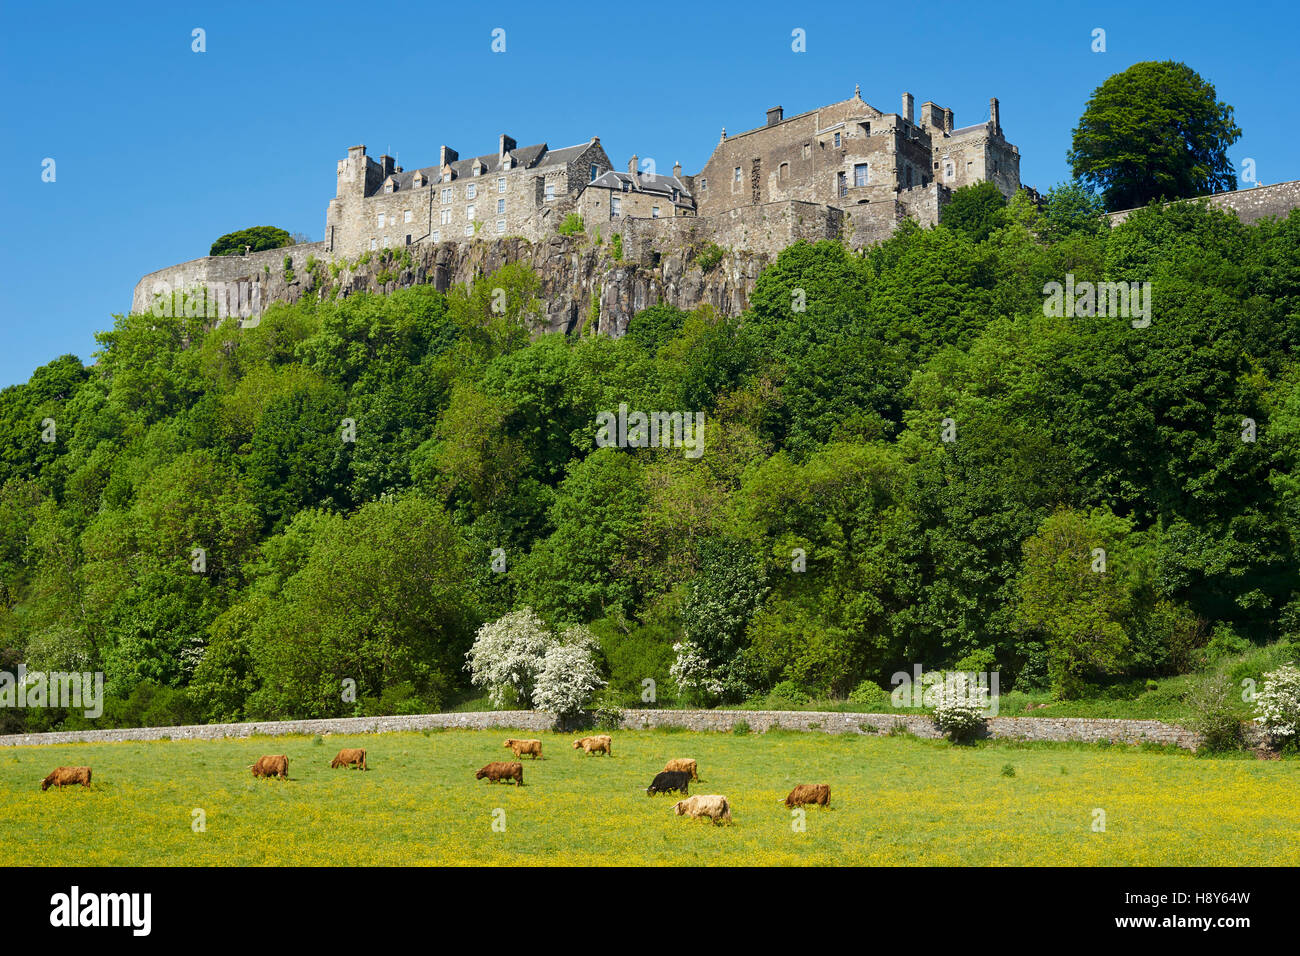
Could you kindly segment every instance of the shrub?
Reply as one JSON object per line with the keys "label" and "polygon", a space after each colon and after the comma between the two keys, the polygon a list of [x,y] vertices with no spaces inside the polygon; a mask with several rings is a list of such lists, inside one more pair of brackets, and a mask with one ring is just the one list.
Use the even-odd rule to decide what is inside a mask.
{"label": "shrub", "polygon": [[720,263],[725,254],[725,250],[716,243],[708,242],[696,256],[696,264],[705,272],[710,271]]}
{"label": "shrub", "polygon": [[1205,649],[1207,663],[1216,664],[1228,658],[1238,656],[1250,650],[1250,642],[1236,633],[1228,624],[1220,623],[1214,627],[1211,638]]}
{"label": "shrub", "polygon": [[1189,727],[1202,737],[1202,749],[1208,752],[1219,752],[1234,749],[1240,746],[1242,736],[1240,722],[1234,707],[1235,687],[1225,675],[1217,675],[1199,684],[1189,700],[1193,715]]}
{"label": "shrub", "polygon": [[614,233],[611,238],[611,255],[615,261],[621,261],[623,257],[623,251],[622,238],[620,233]]}
{"label": "shrub", "polygon": [[767,699],[768,705],[774,709],[805,707],[809,702],[809,697],[791,681],[786,680],[775,685],[769,693]]}
{"label": "shrub", "polygon": [[1013,777],[1017,774],[1014,767],[1012,764],[1008,763],[1003,765],[1000,772],[1002,776]]}
{"label": "shrub", "polygon": [[566,236],[579,235],[585,233],[585,226],[583,218],[578,213],[569,213],[565,218],[557,229],[558,234]]}
{"label": "shrub", "polygon": [[1275,745],[1282,745],[1296,741],[1300,733],[1300,668],[1288,664],[1264,675],[1263,686],[1255,698],[1256,718]]}
{"label": "shrub", "polygon": [[932,717],[937,727],[953,741],[969,739],[984,723],[983,712],[987,706],[986,692],[969,680],[966,674],[954,671],[937,689],[937,698]]}
{"label": "shrub", "polygon": [[467,656],[472,684],[487,689],[493,705],[499,709],[505,706],[507,689],[512,690],[520,706],[531,707],[535,683],[546,653],[554,639],[543,621],[530,609],[526,607],[481,627]]}
{"label": "shrub", "polygon": [[855,687],[849,694],[849,701],[856,705],[886,711],[891,707],[891,695],[872,680],[864,680]]}
{"label": "shrub", "polygon": [[596,728],[607,730],[620,730],[624,717],[624,711],[616,706],[608,705],[600,705],[593,713],[593,723]]}
{"label": "shrub", "polygon": [[743,719],[736,722],[733,726],[732,730],[733,734],[740,736],[748,735],[751,731],[751,725],[745,720]]}

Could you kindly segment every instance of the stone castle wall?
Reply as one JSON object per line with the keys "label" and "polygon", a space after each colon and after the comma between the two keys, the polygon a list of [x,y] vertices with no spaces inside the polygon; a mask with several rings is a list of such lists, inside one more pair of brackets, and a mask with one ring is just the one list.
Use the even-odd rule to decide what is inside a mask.
{"label": "stone castle wall", "polygon": [[[267,735],[361,734],[436,729],[480,729],[507,728],[543,732],[555,729],[555,716],[539,711],[491,711],[403,716],[347,718],[5,735],[0,737],[0,746],[15,746],[161,740],[212,740]],[[942,736],[928,715],[786,711],[684,710],[626,710],[621,726],[625,731],[670,727],[700,732],[729,732],[743,721],[756,733],[774,729],[829,733],[888,733],[897,726],[918,737],[934,739]],[[1200,737],[1185,728],[1150,720],[1020,717],[991,717],[986,722],[987,737],[1002,740],[1166,745],[1195,750]],[[1257,744],[1260,735],[1249,724],[1246,739]]]}
{"label": "stone castle wall", "polygon": [[[1276,184],[1220,193],[1198,199],[1179,200],[1184,202],[1205,201],[1212,207],[1234,211],[1243,223],[1250,224],[1267,217],[1286,218],[1290,211],[1300,207],[1300,179]],[[1137,209],[1126,209],[1107,214],[1112,226],[1122,223]]]}

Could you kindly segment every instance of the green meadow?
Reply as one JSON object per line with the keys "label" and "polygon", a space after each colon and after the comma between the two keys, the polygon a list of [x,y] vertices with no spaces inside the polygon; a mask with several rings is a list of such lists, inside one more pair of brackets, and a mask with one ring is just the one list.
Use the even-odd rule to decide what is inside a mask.
{"label": "green meadow", "polygon": [[[1106,746],[985,743],[969,747],[908,737],[781,732],[748,735],[656,731],[615,733],[613,757],[587,756],[572,748],[573,736],[543,734],[544,760],[524,759],[524,788],[474,780],[474,772],[489,761],[514,759],[501,745],[507,736],[533,737],[527,732],[448,731],[320,738],[296,736],[217,741],[54,745],[0,750],[0,842],[11,865],[711,865],[1300,865],[1300,762],[1293,760],[1207,759],[1168,750]],[[695,757],[702,779],[690,792],[727,795],[735,818],[729,827],[674,815],[675,796],[646,797],[644,789],[668,758]],[[829,783],[831,808],[809,807],[801,820],[780,802],[795,783]],[[94,785],[41,792],[40,779],[58,765],[90,765]],[[279,753],[289,756],[289,780],[254,780],[248,768],[259,755]],[[367,748],[370,771],[328,768],[338,748]]]}

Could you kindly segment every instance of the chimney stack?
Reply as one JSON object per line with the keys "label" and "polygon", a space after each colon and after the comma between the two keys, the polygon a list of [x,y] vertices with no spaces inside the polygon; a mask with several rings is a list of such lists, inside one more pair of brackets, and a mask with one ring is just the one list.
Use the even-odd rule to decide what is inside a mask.
{"label": "chimney stack", "polygon": [[783,109],[780,105],[766,110],[766,125],[770,127],[782,121],[783,117]]}
{"label": "chimney stack", "polygon": [[627,171],[634,176],[639,176],[639,157],[635,154],[633,154],[628,163]]}
{"label": "chimney stack", "polygon": [[999,111],[999,100],[995,97],[990,99],[990,121],[992,129],[995,133],[1001,133]]}
{"label": "chimney stack", "polygon": [[382,176],[386,177],[394,173],[395,159],[385,154],[380,156],[380,161],[382,172]]}
{"label": "chimney stack", "polygon": [[952,110],[944,107],[943,112],[943,128],[945,133],[951,133],[953,129],[953,123],[954,115]]}
{"label": "chimney stack", "polygon": [[902,95],[902,117],[910,123],[914,123],[914,99],[912,94],[905,92]]}
{"label": "chimney stack", "polygon": [[680,179],[682,172],[682,168],[679,161],[674,163],[673,170],[673,177]]}
{"label": "chimney stack", "polygon": [[499,138],[499,158],[503,158],[507,152],[512,151],[517,148],[516,140],[506,134],[501,134]]}
{"label": "chimney stack", "polygon": [[440,148],[440,165],[446,165],[457,161],[458,157],[457,151],[443,144]]}

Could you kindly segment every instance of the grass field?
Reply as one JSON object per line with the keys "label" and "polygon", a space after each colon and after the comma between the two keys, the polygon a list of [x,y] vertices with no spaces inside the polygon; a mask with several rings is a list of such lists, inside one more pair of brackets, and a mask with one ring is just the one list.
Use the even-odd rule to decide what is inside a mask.
{"label": "grass field", "polygon": [[[492,760],[514,759],[501,744],[509,731],[450,731],[327,738],[267,737],[225,741],[54,745],[0,750],[0,842],[9,865],[643,864],[1114,865],[1300,865],[1300,761],[1204,760],[1185,754],[1117,747],[988,743],[970,747],[904,737],[782,732],[748,735],[657,731],[616,733],[612,759],[571,750],[572,736],[543,734],[546,760],[524,759],[524,788],[474,780],[474,770]],[[690,792],[727,795],[735,821],[726,828],[672,814],[673,797],[644,795],[652,775],[672,757],[696,757],[702,779]],[[792,815],[779,801],[799,782],[831,784],[832,808],[807,808],[805,832],[795,832]],[[40,792],[39,780],[57,765],[92,765],[94,786]],[[247,766],[267,752],[289,755],[290,780],[253,780]],[[328,769],[337,748],[366,747],[370,771]],[[206,831],[192,830],[193,810],[205,811]],[[493,831],[494,810],[504,810],[504,832]],[[1105,811],[1105,832],[1093,831],[1097,809]]]}

